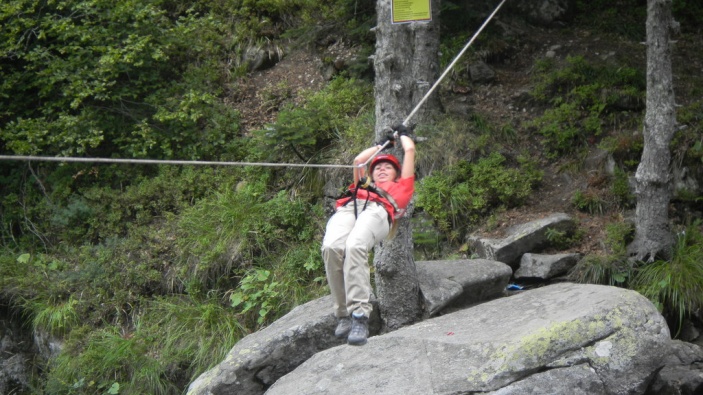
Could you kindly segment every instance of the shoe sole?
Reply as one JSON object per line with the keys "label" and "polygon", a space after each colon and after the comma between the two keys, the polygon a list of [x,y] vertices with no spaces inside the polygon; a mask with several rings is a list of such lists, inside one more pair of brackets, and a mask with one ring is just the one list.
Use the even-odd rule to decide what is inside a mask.
{"label": "shoe sole", "polygon": [[363,339],[362,341],[350,341],[348,340],[347,344],[354,346],[361,346],[366,344],[367,343],[367,339]]}
{"label": "shoe sole", "polygon": [[350,331],[347,331],[347,332],[340,334],[336,334],[335,332],[335,337],[339,339],[345,338],[349,336]]}

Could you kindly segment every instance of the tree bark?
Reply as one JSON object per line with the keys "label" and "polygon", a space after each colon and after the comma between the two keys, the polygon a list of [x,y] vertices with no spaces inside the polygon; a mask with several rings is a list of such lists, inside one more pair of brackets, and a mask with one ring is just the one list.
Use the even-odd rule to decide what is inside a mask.
{"label": "tree bark", "polygon": [[647,87],[646,110],[644,126],[644,147],[642,157],[635,176],[637,201],[636,210],[635,238],[628,248],[629,254],[637,260],[653,261],[657,257],[670,258],[674,238],[669,227],[668,208],[671,195],[672,180],[670,166],[671,154],[669,145],[674,134],[676,121],[675,116],[670,41],[670,29],[672,25],[671,0],[648,0],[647,21]]}
{"label": "tree bark", "polygon": [[[402,123],[429,90],[439,74],[439,0],[432,0],[432,21],[392,25],[391,20],[391,0],[377,0],[376,52],[374,56],[376,137],[380,138],[387,128]],[[420,319],[422,314],[420,291],[413,255],[412,231],[410,221],[414,208],[412,202],[403,217],[399,221],[397,234],[392,240],[382,242],[375,250],[374,260],[376,292],[384,331],[391,331],[413,323]],[[428,122],[439,107],[439,99],[435,95],[425,102],[407,126]],[[393,154],[402,156],[402,150],[395,148]]]}

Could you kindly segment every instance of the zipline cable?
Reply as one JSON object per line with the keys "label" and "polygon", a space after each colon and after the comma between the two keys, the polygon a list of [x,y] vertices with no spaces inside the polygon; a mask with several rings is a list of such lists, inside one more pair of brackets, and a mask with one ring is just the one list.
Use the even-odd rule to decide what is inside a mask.
{"label": "zipline cable", "polygon": [[91,158],[69,157],[53,157],[31,156],[14,156],[0,155],[0,160],[14,160],[37,161],[62,162],[111,163],[134,164],[160,164],[183,165],[206,165],[229,166],[254,166],[277,167],[303,167],[346,168],[353,168],[356,166],[350,165],[318,164],[284,163],[241,162],[211,161],[166,160],[144,159],[129,159],[107,158]]}
{"label": "zipline cable", "polygon": [[[169,160],[139,159],[95,158],[61,157],[27,156],[18,156],[0,155],[0,160],[18,160],[33,161],[66,162],[107,163],[140,164],[157,164],[190,165],[245,166],[288,167],[334,168],[360,168],[365,166],[391,142],[387,140],[366,162],[357,166],[351,165],[315,164],[281,163],[243,162],[203,161]],[[476,32],[471,39],[458,54],[407,117],[403,120],[403,125],[407,126],[410,119],[416,114],[419,109],[427,100],[439,84],[468,49],[505,2],[507,0],[502,0],[492,13],[488,17]]]}
{"label": "zipline cable", "polygon": [[426,101],[443,79],[449,72],[468,49],[485,27],[492,19],[505,2],[507,0],[502,0],[501,2],[489,16],[482,25],[476,32],[471,39],[454,59],[446,69],[420,101],[403,122],[403,125],[408,126],[409,121]]}

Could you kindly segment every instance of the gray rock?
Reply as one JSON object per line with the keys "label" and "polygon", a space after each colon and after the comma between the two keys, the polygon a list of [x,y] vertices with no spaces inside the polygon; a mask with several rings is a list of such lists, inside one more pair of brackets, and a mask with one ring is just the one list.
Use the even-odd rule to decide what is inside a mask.
{"label": "gray rock", "polygon": [[277,64],[282,58],[282,51],[280,48],[273,46],[253,46],[246,48],[242,56],[242,64],[246,65],[248,71],[257,71],[269,69]]}
{"label": "gray rock", "polygon": [[581,254],[577,253],[557,254],[551,255],[527,253],[522,255],[519,268],[515,272],[515,279],[531,278],[547,280],[565,274],[578,263],[582,256]]}
{"label": "gray rock", "polygon": [[424,298],[426,316],[433,316],[446,307],[463,307],[501,297],[510,279],[512,272],[511,268],[503,263],[495,261],[476,259],[464,260],[438,261],[420,261],[416,262],[417,271],[421,290]]}
{"label": "gray rock", "polygon": [[529,252],[535,252],[539,249],[549,245],[548,230],[551,229],[555,231],[570,233],[575,229],[575,223],[569,215],[562,213],[558,213],[545,218],[533,221],[516,226],[508,230],[506,237],[502,239],[482,238],[475,236],[469,237],[469,242],[473,250],[479,257],[484,259],[495,260],[505,263],[516,269],[522,255]]}
{"label": "gray rock", "polygon": [[488,395],[524,395],[529,394],[550,395],[603,395],[607,394],[606,390],[603,383],[594,369],[586,364],[578,364],[580,365],[570,366],[548,370],[542,373],[537,373],[500,389],[486,393]]}
{"label": "gray rock", "polygon": [[391,395],[448,394],[499,391],[494,393],[516,393],[520,387],[539,383],[540,394],[556,394],[564,388],[594,389],[594,393],[625,394],[643,393],[652,375],[661,367],[670,347],[670,335],[665,321],[651,302],[636,292],[608,286],[562,283],[524,292],[511,297],[498,299],[371,338],[364,347],[340,346],[318,353],[292,372],[278,380],[265,394],[269,395],[308,394],[345,394],[368,393]]}
{"label": "gray rock", "polygon": [[[329,295],[297,307],[271,325],[240,340],[231,350],[223,362],[201,375],[189,386],[187,394],[236,394],[241,395],[262,394],[267,387],[319,351],[345,343],[345,340],[336,339],[333,334],[337,319],[332,315],[332,300]],[[380,321],[377,313],[371,317],[370,326],[371,334],[379,333]]]}
{"label": "gray rock", "polygon": [[35,354],[32,345],[31,337],[27,331],[22,327],[22,322],[18,320],[14,320],[11,312],[0,305],[0,394],[30,393],[31,389],[31,378],[33,373],[31,369],[31,362]]}
{"label": "gray rock", "polygon": [[541,25],[549,26],[557,22],[564,22],[572,19],[575,11],[575,0],[520,0],[514,3],[514,7],[531,22]]}
{"label": "gray rock", "polygon": [[481,61],[473,63],[469,66],[469,71],[470,77],[473,82],[481,83],[485,83],[490,82],[494,80],[496,75],[495,71],[484,62]]}
{"label": "gray rock", "polygon": [[666,366],[658,372],[654,379],[652,384],[647,392],[647,395],[693,395],[703,393],[703,348],[694,344],[676,340],[672,342],[672,348],[673,352],[665,359]]}

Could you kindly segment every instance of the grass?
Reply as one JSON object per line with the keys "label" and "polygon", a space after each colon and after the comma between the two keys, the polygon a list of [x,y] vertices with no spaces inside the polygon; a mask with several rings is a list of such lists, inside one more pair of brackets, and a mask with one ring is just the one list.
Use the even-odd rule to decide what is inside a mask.
{"label": "grass", "polygon": [[34,330],[45,331],[54,336],[63,336],[80,323],[80,318],[76,308],[78,301],[70,296],[67,301],[51,303],[44,303],[38,299],[33,301],[24,303],[26,311],[31,311],[33,316],[32,322]]}
{"label": "grass", "polygon": [[249,332],[239,322],[235,313],[218,300],[197,301],[187,297],[173,296],[147,301],[131,327],[121,326],[107,326],[98,330],[87,327],[79,328],[68,335],[64,350],[51,362],[48,377],[47,391],[52,394],[89,393],[104,393],[111,388],[119,388],[119,394],[132,394],[145,393],[157,395],[180,394],[185,386],[198,375],[222,360],[234,344]]}
{"label": "grass", "polygon": [[700,229],[700,223],[696,222],[688,227],[678,235],[671,261],[658,260],[640,267],[637,271],[631,286],[647,297],[674,323],[678,333],[685,318],[691,315],[691,313],[703,307],[703,234]]}

